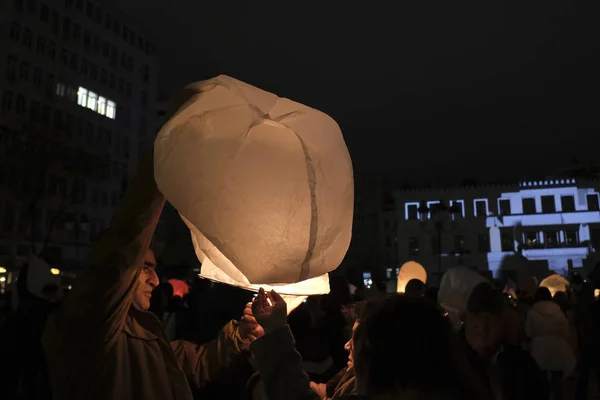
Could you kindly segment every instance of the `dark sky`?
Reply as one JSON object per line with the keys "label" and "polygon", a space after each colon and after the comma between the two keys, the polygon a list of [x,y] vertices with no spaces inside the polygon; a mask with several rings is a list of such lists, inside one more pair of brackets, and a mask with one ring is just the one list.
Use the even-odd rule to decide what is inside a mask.
{"label": "dark sky", "polygon": [[559,0],[436,0],[339,2],[335,1],[277,1],[239,2],[182,0],[118,0],[124,11],[135,15],[159,37],[162,84],[168,89],[223,73],[319,109],[333,116],[342,128],[357,171],[390,173],[405,181],[454,182],[470,176],[481,180],[516,179],[538,176],[577,157],[582,163],[594,162],[600,140],[599,118],[600,102],[600,46],[599,1]]}

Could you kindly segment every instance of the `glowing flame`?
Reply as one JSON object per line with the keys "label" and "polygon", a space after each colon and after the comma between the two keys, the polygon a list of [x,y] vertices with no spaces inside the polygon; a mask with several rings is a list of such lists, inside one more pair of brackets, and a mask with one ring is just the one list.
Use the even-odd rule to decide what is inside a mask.
{"label": "glowing flame", "polygon": [[51,274],[55,275],[59,275],[60,274],[60,270],[56,268],[51,268],[50,270]]}
{"label": "glowing flame", "polygon": [[2,267],[0,267],[0,273],[5,273],[7,272],[6,268]]}

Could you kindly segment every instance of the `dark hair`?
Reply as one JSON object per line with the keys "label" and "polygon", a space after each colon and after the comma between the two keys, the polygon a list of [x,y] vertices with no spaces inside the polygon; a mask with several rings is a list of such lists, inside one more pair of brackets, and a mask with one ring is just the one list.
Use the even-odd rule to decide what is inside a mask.
{"label": "dark hair", "polygon": [[445,394],[452,398],[470,399],[481,398],[473,392],[479,392],[470,369],[457,337],[449,321],[436,307],[431,301],[425,298],[395,295],[378,302],[371,302],[372,306],[364,310],[354,337],[354,367],[361,395],[397,394],[406,391],[414,391],[423,395]]}
{"label": "dark hair", "polygon": [[536,291],[533,297],[533,302],[534,304],[540,301],[551,301],[552,299],[552,295],[549,289],[545,287],[539,287]]}
{"label": "dark hair", "polygon": [[501,291],[486,282],[482,282],[473,289],[467,303],[467,311],[471,313],[486,313],[494,315],[502,315],[507,310],[508,306],[507,298],[503,295]]}
{"label": "dark hair", "polygon": [[425,295],[426,286],[421,280],[417,279],[412,279],[406,284],[405,291],[405,295],[409,296],[413,296],[420,297]]}

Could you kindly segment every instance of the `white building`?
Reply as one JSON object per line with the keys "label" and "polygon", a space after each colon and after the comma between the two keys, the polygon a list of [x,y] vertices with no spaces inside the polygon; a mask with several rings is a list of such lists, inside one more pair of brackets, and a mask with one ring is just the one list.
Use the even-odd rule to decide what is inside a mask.
{"label": "white building", "polygon": [[[460,187],[453,188],[397,191],[395,197],[398,224],[398,264],[411,260],[419,262],[433,275],[438,276],[454,265],[474,266],[497,276],[504,258],[520,251],[527,260],[525,264],[505,264],[504,269],[515,270],[509,274],[517,275],[524,272],[538,274],[548,269],[561,273],[586,267],[595,262],[595,249],[600,249],[600,218],[598,189],[599,181],[577,182],[574,178],[530,182],[523,182],[519,185]],[[432,209],[442,200],[448,205],[457,204],[459,213],[450,214],[436,225],[430,213],[422,218],[418,209],[423,201]],[[439,252],[438,227],[441,232],[441,248]]]}
{"label": "white building", "polygon": [[19,266],[32,250],[33,244],[39,250],[46,243],[51,257],[65,269],[80,266],[87,257],[90,242],[110,224],[116,206],[128,179],[134,171],[139,151],[149,148],[155,136],[157,60],[155,47],[149,35],[132,23],[130,19],[103,2],[75,0],[13,0],[0,2],[0,64],[4,69],[0,76],[0,264],[13,268]]}

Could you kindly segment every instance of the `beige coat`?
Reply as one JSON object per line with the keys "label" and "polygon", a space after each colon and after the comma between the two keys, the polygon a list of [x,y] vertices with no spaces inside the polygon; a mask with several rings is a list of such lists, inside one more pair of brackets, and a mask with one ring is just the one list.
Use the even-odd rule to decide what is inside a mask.
{"label": "beige coat", "polygon": [[48,319],[42,339],[49,369],[54,398],[62,400],[124,399],[147,400],[192,399],[190,384],[200,387],[221,376],[241,358],[242,350],[249,345],[241,340],[235,321],[226,325],[216,340],[203,346],[182,342],[169,343],[160,321],[150,313],[140,311],[132,307],[132,299],[145,254],[149,246],[164,204],[164,198],[158,191],[154,182],[152,157],[148,157],[141,162],[138,174],[131,182],[118,210],[113,224],[94,248],[89,269],[78,280],[58,311]]}

